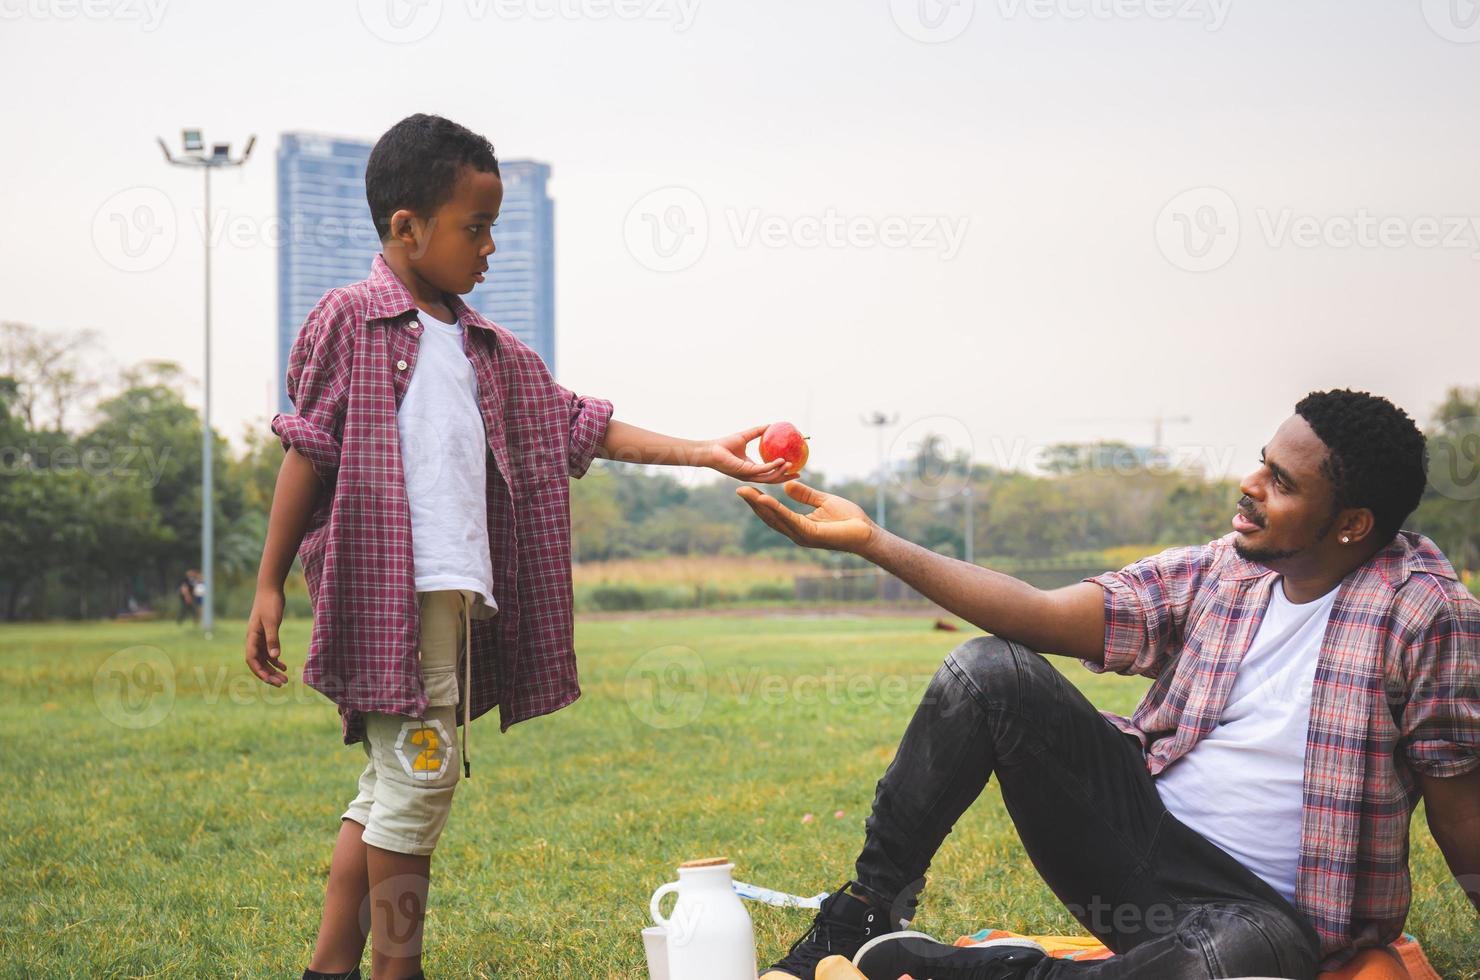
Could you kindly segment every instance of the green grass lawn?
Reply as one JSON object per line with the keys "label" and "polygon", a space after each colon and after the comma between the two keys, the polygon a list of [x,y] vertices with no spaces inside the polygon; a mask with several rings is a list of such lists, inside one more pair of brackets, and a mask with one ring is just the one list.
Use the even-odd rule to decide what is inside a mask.
{"label": "green grass lawn", "polygon": [[[500,734],[492,715],[473,724],[474,779],[461,785],[434,863],[426,963],[433,978],[645,976],[640,936],[650,894],[683,859],[727,854],[741,879],[805,895],[833,888],[850,876],[872,792],[932,672],[963,635],[932,632],[927,618],[692,618],[587,622],[577,628],[585,696],[570,708]],[[0,797],[0,970],[7,976],[150,977],[296,977],[306,964],[316,930],[333,836],[365,760],[360,746],[343,747],[333,705],[299,684],[274,692],[249,677],[241,659],[242,622],[226,622],[209,643],[168,623],[0,626],[0,725],[5,791]],[[947,938],[992,923],[1040,933],[1081,931],[1038,880],[1021,849],[993,784],[960,823],[935,863],[917,927]],[[1414,821],[1415,902],[1408,924],[1445,977],[1477,977],[1475,919],[1420,819]],[[811,920],[808,912],[751,907],[763,966]],[[1064,660],[1065,671],[1102,707],[1128,713],[1146,682],[1093,675]],[[290,671],[300,672],[309,626],[299,620],[283,630]]]}

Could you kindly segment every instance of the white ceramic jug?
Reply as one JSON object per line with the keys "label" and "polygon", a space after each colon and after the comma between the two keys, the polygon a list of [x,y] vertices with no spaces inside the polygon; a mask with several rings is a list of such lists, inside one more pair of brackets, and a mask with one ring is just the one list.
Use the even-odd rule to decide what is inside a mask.
{"label": "white ceramic jug", "polygon": [[[666,929],[669,980],[754,980],[758,973],[752,924],[740,898],[735,894],[731,874],[733,865],[723,858],[687,862],[678,868],[678,881],[662,885],[652,894],[650,909],[654,922]],[[659,908],[660,900],[670,892],[677,892],[678,897],[671,916],[664,917]]]}

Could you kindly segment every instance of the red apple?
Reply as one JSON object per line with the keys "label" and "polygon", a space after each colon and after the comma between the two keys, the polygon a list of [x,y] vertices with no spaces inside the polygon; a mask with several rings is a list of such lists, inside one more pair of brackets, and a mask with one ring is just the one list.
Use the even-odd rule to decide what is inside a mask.
{"label": "red apple", "polygon": [[794,425],[788,422],[776,422],[767,427],[760,438],[759,449],[761,460],[768,463],[778,458],[786,460],[788,464],[787,475],[792,478],[799,474],[806,464],[809,454],[807,440]]}

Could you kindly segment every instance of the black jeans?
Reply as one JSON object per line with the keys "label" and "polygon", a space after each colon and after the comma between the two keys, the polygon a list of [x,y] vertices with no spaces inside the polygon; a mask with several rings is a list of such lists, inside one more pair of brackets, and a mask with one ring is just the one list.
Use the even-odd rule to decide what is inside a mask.
{"label": "black jeans", "polygon": [[[1305,918],[1259,877],[1166,811],[1146,767],[1139,741],[1115,728],[1044,656],[999,638],[977,637],[954,649],[936,674],[877,790],[856,872],[859,884],[883,897],[905,902],[921,887],[928,865],[955,823],[996,773],[1006,807],[1038,873],[1075,917],[1117,956],[1086,963],[1047,958],[1025,975],[1034,979],[1066,977],[1220,978],[1252,976],[1314,978],[1320,944]],[[1017,923],[986,922],[1009,928]]]}

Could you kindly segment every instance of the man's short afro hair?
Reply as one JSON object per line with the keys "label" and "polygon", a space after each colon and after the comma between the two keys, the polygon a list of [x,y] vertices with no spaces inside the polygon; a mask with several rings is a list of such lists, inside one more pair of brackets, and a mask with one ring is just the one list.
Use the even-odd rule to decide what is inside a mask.
{"label": "man's short afro hair", "polygon": [[1418,507],[1427,481],[1427,440],[1412,418],[1387,399],[1365,392],[1342,389],[1310,393],[1296,404],[1295,410],[1330,450],[1322,468],[1335,489],[1333,512],[1348,508],[1369,508],[1374,516],[1376,538],[1385,544],[1396,534],[1405,519]]}
{"label": "man's short afro hair", "polygon": [[377,233],[383,242],[390,236],[390,219],[397,210],[406,209],[426,218],[451,197],[458,174],[465,165],[483,173],[500,174],[493,145],[485,138],[443,117],[419,113],[407,117],[396,123],[379,138],[369,156],[365,175],[366,195]]}

